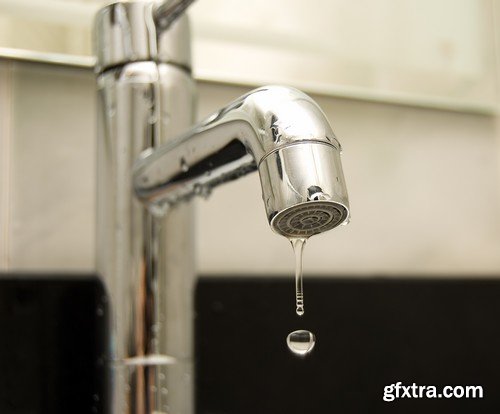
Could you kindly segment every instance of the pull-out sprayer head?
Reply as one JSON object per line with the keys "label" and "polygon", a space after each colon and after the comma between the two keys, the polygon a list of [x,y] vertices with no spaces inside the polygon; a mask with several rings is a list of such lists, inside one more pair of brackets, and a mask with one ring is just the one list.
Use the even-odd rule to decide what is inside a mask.
{"label": "pull-out sprayer head", "polygon": [[338,225],[347,222],[349,215],[348,197],[340,160],[341,147],[322,111],[313,100],[301,92],[291,88],[272,86],[258,89],[240,98],[206,119],[185,134],[165,145],[147,152],[136,166],[134,181],[137,195],[149,204],[172,205],[198,194],[208,194],[213,187],[258,169],[268,221],[275,232],[289,238],[303,238],[332,229]]}

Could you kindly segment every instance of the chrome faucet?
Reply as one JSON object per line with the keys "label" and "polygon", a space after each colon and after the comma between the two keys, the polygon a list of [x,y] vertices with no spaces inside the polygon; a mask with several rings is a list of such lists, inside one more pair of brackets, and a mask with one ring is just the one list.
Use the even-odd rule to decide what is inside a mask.
{"label": "chrome faucet", "polygon": [[194,82],[191,76],[189,30],[184,10],[191,1],[162,2],[120,2],[104,7],[98,14],[95,27],[99,100],[97,267],[106,284],[110,302],[112,338],[108,358],[112,381],[112,413],[152,414],[156,413],[189,414],[193,412],[192,374],[194,255],[192,208],[189,200],[196,195],[206,196],[216,186],[256,170],[259,172],[267,219],[275,232],[289,238],[305,238],[346,223],[349,217],[348,198],[340,160],[341,147],[322,111],[312,99],[298,90],[279,86],[263,87],[248,93],[193,127]]}

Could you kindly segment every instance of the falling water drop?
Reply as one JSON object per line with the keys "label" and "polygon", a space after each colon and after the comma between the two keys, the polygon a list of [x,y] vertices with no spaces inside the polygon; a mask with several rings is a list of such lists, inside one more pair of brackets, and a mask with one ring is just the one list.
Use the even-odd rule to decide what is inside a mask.
{"label": "falling water drop", "polygon": [[186,158],[181,158],[180,163],[181,170],[184,172],[187,172],[189,170],[189,166],[185,159]]}
{"label": "falling water drop", "polygon": [[297,330],[290,333],[287,338],[287,345],[291,352],[299,356],[304,356],[310,353],[313,349],[315,345],[316,340],[315,336],[312,332],[305,330]]}
{"label": "falling water drop", "polygon": [[303,282],[303,278],[302,259],[304,247],[307,239],[303,238],[291,238],[290,241],[292,245],[295,255],[295,282],[296,304],[296,311],[297,315],[302,316],[304,313],[304,305]]}
{"label": "falling water drop", "polygon": [[[304,313],[303,274],[302,261],[303,251],[307,238],[289,238],[295,254],[295,288],[296,310],[296,314],[301,317]],[[312,332],[305,330],[297,330],[290,333],[287,337],[287,345],[291,352],[298,356],[304,356],[311,352],[315,345],[316,340],[315,336]]]}

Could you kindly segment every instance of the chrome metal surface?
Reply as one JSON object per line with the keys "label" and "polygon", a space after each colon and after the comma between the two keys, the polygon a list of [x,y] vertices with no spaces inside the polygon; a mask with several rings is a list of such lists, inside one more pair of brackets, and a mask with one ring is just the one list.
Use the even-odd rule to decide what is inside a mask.
{"label": "chrome metal surface", "polygon": [[153,15],[158,26],[163,29],[167,29],[173,22],[179,18],[182,14],[195,0],[165,0],[162,2],[155,6],[154,13]]}
{"label": "chrome metal surface", "polygon": [[[260,174],[263,198],[271,227],[280,234],[291,237],[310,235],[332,228],[348,220],[349,210],[347,193],[340,160],[341,147],[322,111],[310,97],[295,89],[277,86],[269,86],[252,91],[206,119],[186,133],[154,150],[146,151],[136,165],[134,175],[134,187],[139,198],[160,210],[196,195],[207,195],[216,186],[258,169]],[[285,209],[308,202],[308,209],[301,208],[301,215],[312,214],[300,227],[279,226]],[[325,223],[315,222],[314,212],[320,208],[320,199],[322,212],[328,212],[329,217]],[[311,220],[309,228],[304,224]]]}
{"label": "chrome metal surface", "polygon": [[192,294],[194,275],[193,255],[192,208],[188,205],[175,209],[164,219],[153,218],[135,198],[131,189],[133,162],[144,149],[167,141],[192,123],[194,85],[190,76],[175,66],[150,62],[138,62],[108,71],[98,78],[100,101],[100,134],[98,146],[98,187],[97,268],[105,280],[111,300],[113,339],[110,358],[113,375],[114,413],[142,413],[165,412],[168,404],[170,412],[191,413],[192,341]]}
{"label": "chrome metal surface", "polygon": [[[134,161],[144,149],[158,146],[187,128],[193,122],[194,104],[194,83],[189,72],[190,54],[187,18],[178,15],[175,9],[156,9],[157,4],[151,2],[117,3],[106,7],[98,14],[95,27],[99,100],[98,185],[97,238],[97,269],[103,277],[111,300],[112,340],[109,351],[109,362],[112,375],[112,413],[148,414],[164,412],[186,414],[193,413],[192,366],[192,347],[194,263],[193,214],[191,206],[186,205],[181,209],[173,209],[167,217],[161,219],[152,216],[135,197],[132,190],[132,168]],[[174,22],[172,18],[160,27],[155,20],[170,12],[180,19]]]}
{"label": "chrome metal surface", "polygon": [[159,6],[152,2],[137,1],[139,2],[119,2],[106,6],[97,13],[94,28],[94,40],[97,57],[96,71],[101,72],[107,69],[130,62],[151,61],[176,64],[187,69],[191,67],[191,57],[189,27],[188,18],[184,15],[180,15],[178,11],[189,2],[178,2],[176,7]]}
{"label": "chrome metal surface", "polygon": [[260,88],[240,98],[185,133],[179,134],[192,123],[194,84],[189,72],[189,40],[185,18],[174,21],[191,1],[172,1],[160,6],[153,2],[117,3],[106,7],[97,15],[96,36],[99,101],[97,268],[104,278],[111,299],[112,331],[109,360],[112,373],[113,413],[148,414],[159,413],[190,414],[194,411],[192,386],[194,251],[192,210],[189,204],[178,205],[180,201],[187,201],[194,195],[205,195],[217,185],[258,169],[269,222],[275,231],[288,237],[304,237],[333,228],[348,219],[348,202],[340,160],[340,146],[323,113],[313,100],[298,90],[275,86]]}
{"label": "chrome metal surface", "polygon": [[348,220],[349,212],[348,195],[341,165],[340,152],[337,147],[320,143],[307,142],[309,143],[284,147],[267,156],[260,164],[259,168],[264,202],[268,219],[274,231],[287,237],[308,237],[332,229]]}
{"label": "chrome metal surface", "polygon": [[192,210],[190,206],[174,210],[164,219],[155,218],[136,200],[131,189],[133,162],[143,150],[164,143],[190,125],[193,119],[194,81],[185,69],[190,63],[189,37],[187,20],[183,17],[169,28],[164,25],[159,30],[153,21],[153,3],[116,3],[105,8],[99,13],[96,23],[97,70],[103,73],[98,76],[100,128],[98,159],[98,240],[97,267],[106,282],[112,304],[112,343],[110,354],[113,382],[113,413],[192,412],[192,323],[193,253]]}

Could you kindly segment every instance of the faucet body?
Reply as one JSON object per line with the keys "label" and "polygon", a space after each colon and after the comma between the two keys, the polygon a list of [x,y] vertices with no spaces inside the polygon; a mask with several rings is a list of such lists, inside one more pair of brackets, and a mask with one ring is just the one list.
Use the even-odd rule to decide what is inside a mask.
{"label": "faucet body", "polygon": [[287,238],[305,238],[348,222],[349,206],[340,160],[341,147],[322,111],[310,97],[295,89],[275,86],[260,88],[240,98],[193,127],[195,101],[194,84],[191,74],[189,30],[187,20],[182,11],[191,1],[174,1],[161,4],[150,2],[120,2],[104,7],[97,15],[95,30],[96,38],[98,101],[98,148],[97,269],[105,281],[110,303],[112,337],[107,358],[111,376],[112,412],[134,414],[172,413],[189,414],[193,413],[193,308],[194,268],[193,211],[189,201],[195,195],[207,195],[213,187],[253,171],[259,172],[266,215],[272,229]]}
{"label": "faucet body", "polygon": [[110,373],[111,411],[115,413],[151,414],[164,412],[175,413],[192,413],[192,347],[194,263],[193,209],[190,202],[172,211],[161,220],[152,216],[134,194],[132,183],[134,162],[144,150],[165,143],[188,128],[194,122],[195,86],[190,72],[189,29],[186,17],[182,16],[171,25],[166,33],[160,31],[157,38],[151,31],[152,4],[142,3],[117,3],[106,7],[99,12],[96,22],[98,109],[97,181],[97,269],[105,283],[109,299],[111,339],[107,360]]}

